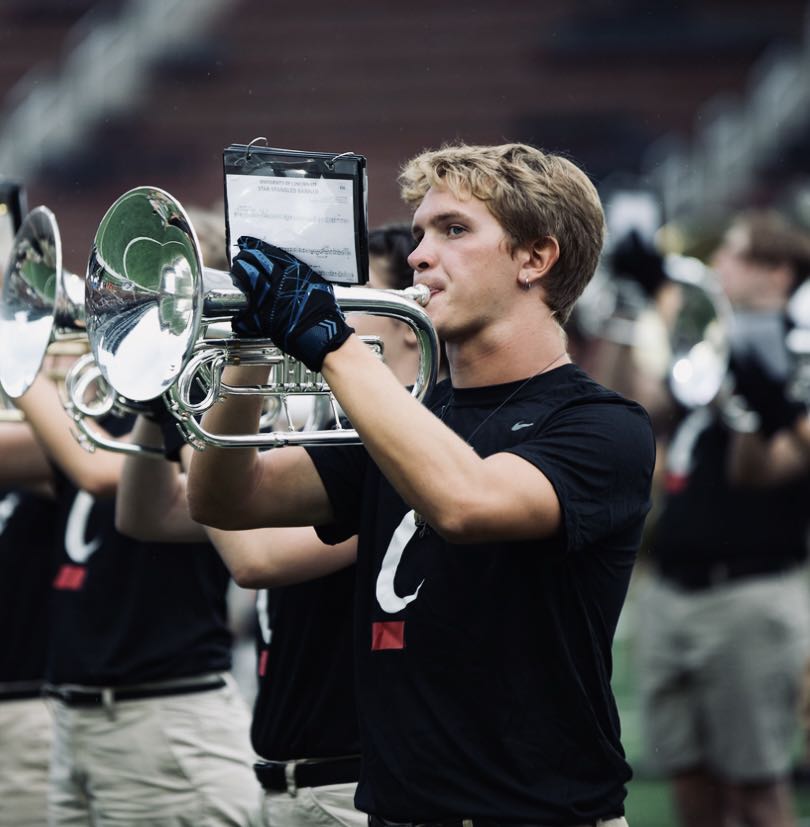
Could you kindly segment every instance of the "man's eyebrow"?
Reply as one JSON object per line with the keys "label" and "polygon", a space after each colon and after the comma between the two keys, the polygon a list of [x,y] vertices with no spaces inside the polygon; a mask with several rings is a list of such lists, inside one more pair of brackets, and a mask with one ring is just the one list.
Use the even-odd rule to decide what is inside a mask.
{"label": "man's eyebrow", "polygon": [[[459,221],[468,222],[472,219],[466,214],[459,211],[447,211],[449,212],[437,213],[429,218],[428,224],[434,226],[442,225],[454,221]],[[424,230],[420,224],[414,223],[411,228],[412,233],[415,237]]]}

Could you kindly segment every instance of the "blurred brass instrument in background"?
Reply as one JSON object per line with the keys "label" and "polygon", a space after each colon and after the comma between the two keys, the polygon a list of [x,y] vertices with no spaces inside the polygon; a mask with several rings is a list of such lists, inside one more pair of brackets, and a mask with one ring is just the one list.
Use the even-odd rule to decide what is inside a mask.
{"label": "blurred brass instrument in background", "polygon": [[91,451],[97,446],[120,452],[147,451],[151,450],[108,438],[88,422],[110,414],[123,415],[132,411],[94,369],[85,327],[84,279],[62,267],[62,246],[57,222],[52,212],[41,205],[26,215],[15,238],[4,275],[2,297],[0,301],[0,390],[5,398],[0,421],[24,422],[25,416],[10,402],[26,393],[41,370],[61,386],[62,405],[75,422],[78,442]]}
{"label": "blurred brass instrument in background", "polygon": [[[100,375],[123,399],[143,401],[165,395],[187,441],[197,447],[276,447],[295,444],[350,444],[360,442],[355,430],[341,426],[338,406],[322,376],[280,351],[269,339],[239,339],[230,332],[230,318],[247,304],[245,296],[233,284],[228,272],[204,267],[198,241],[183,207],[167,192],[151,187],[138,187],[122,195],[107,211],[96,233],[88,266],[85,298],[88,338]],[[421,400],[435,384],[439,354],[437,335],[422,305],[428,303],[429,291],[416,288],[400,291],[335,286],[335,296],[343,311],[389,316],[407,324],[414,331],[419,347],[419,369],[412,395]],[[217,435],[204,430],[196,418],[223,396],[236,394],[269,397],[288,425],[287,429],[255,434]],[[314,396],[320,408],[334,427],[297,430],[288,411],[291,397]],[[227,365],[265,364],[271,370],[268,384],[237,388],[222,381],[222,372]],[[192,398],[195,384],[202,388],[202,399]]]}
{"label": "blurred brass instrument in background", "polygon": [[57,343],[62,356],[68,347],[68,355],[87,342],[84,321],[84,279],[62,268],[62,246],[56,219],[50,210],[41,206],[33,209],[25,218],[16,236],[5,272],[0,310],[0,386],[7,396],[17,399],[26,392],[36,377],[51,346]]}
{"label": "blurred brass instrument in background", "polygon": [[683,406],[690,409],[714,402],[723,387],[729,371],[730,355],[729,333],[732,311],[711,270],[697,258],[671,254],[664,257],[663,264],[666,277],[653,296],[647,296],[632,279],[618,278],[601,268],[576,305],[576,322],[588,337],[599,338],[629,348],[630,370],[667,385],[673,397]]}

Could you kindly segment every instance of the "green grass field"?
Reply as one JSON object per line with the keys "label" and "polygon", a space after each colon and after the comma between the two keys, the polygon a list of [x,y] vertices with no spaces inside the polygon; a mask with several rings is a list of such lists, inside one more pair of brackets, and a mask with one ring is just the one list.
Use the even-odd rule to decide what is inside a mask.
{"label": "green grass field", "polygon": [[[614,660],[614,673],[613,686],[620,712],[622,725],[622,741],[635,775],[629,785],[626,806],[627,819],[630,827],[679,827],[670,800],[668,786],[663,779],[648,776],[643,773],[641,728],[632,654],[633,636],[633,589],[632,587],[618,628],[613,652]],[[796,790],[797,809],[801,827],[810,827],[810,785],[803,785]],[[797,749],[799,744],[800,734],[797,727]]]}

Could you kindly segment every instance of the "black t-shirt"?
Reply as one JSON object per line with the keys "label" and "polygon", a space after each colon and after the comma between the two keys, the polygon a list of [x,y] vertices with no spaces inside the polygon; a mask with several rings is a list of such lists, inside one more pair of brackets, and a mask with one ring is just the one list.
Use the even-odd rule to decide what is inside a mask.
{"label": "black t-shirt", "polygon": [[746,565],[749,570],[777,570],[806,560],[806,532],[810,515],[810,475],[785,485],[763,488],[731,487],[727,480],[727,461],[731,434],[708,409],[699,409],[684,420],[671,444],[665,504],[656,521],[650,552],[662,571],[676,577],[693,577],[704,574],[720,564]]}
{"label": "black t-shirt", "polygon": [[47,677],[50,682],[117,686],[183,677],[214,671],[227,670],[230,666],[231,638],[226,619],[226,596],[229,574],[212,546],[206,543],[165,544],[140,542],[117,532],[114,521],[115,499],[97,500],[60,477],[58,528],[60,566],[53,581],[50,650]]}
{"label": "black t-shirt", "polygon": [[453,391],[447,382],[439,385],[428,404],[457,433],[483,457],[502,451],[514,452],[539,468],[553,484],[561,505],[564,526],[559,536],[547,540],[452,545],[431,530],[415,531],[410,510],[360,448],[309,449],[341,524],[320,531],[331,542],[359,532],[356,626],[357,687],[364,766],[356,801],[360,809],[391,819],[416,821],[455,816],[562,825],[621,814],[630,770],[621,747],[619,720],[610,685],[611,645],[648,507],[655,447],[648,418],[642,408],[599,386],[572,364],[520,383]]}
{"label": "black t-shirt", "polygon": [[354,567],[308,582],[259,593],[258,608],[261,637],[258,662],[259,686],[253,714],[252,741],[255,751],[264,758],[274,761],[352,755],[360,753],[355,702],[352,645]]}
{"label": "black t-shirt", "polygon": [[0,628],[4,629],[0,648],[0,682],[18,682],[41,681],[44,675],[48,635],[48,600],[55,571],[54,548],[54,534],[56,518],[56,506],[52,499],[21,491],[0,492]]}

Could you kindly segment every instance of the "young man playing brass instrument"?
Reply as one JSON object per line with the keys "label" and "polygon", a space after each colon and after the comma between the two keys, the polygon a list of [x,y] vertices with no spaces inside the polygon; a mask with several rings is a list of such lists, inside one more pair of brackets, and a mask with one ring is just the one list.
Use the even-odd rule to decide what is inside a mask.
{"label": "young man playing brass instrument", "polygon": [[[242,238],[232,274],[251,305],[233,321],[240,336],[270,336],[281,347],[323,374],[365,445],[351,448],[288,448],[265,452],[213,449],[194,455],[187,485],[193,517],[224,529],[313,523],[329,542],[359,534],[354,642],[363,765],[356,800],[373,825],[444,824],[623,825],[624,784],[631,775],[619,739],[619,722],[610,686],[610,648],[648,506],[655,448],[645,411],[593,382],[569,360],[562,324],[593,273],[603,241],[604,212],[588,178],[570,162],[522,144],[492,147],[456,146],[422,154],[407,164],[401,177],[403,196],[415,209],[412,226],[418,245],[409,258],[417,282],[430,288],[428,311],[446,346],[451,380],[441,383],[423,408],[348,328],[326,282],[292,256],[256,239]],[[260,401],[236,396],[208,411],[205,424],[214,431],[236,433],[257,429]]]}

